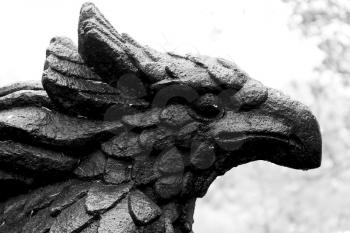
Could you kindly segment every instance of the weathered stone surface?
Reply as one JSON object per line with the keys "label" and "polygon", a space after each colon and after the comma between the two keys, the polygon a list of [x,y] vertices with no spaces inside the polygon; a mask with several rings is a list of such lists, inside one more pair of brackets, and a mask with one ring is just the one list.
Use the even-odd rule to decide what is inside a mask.
{"label": "weathered stone surface", "polygon": [[114,84],[120,92],[120,94],[124,97],[128,99],[140,99],[146,97],[148,94],[148,90],[145,84],[141,78],[134,74],[130,73],[129,74],[125,74],[119,78],[116,84]]}
{"label": "weathered stone surface", "polygon": [[3,183],[3,182],[16,184],[16,182],[18,186],[20,184],[24,185],[28,185],[32,184],[34,180],[33,179],[32,177],[27,177],[21,174],[20,174],[13,172],[2,170],[0,170],[0,182]]}
{"label": "weathered stone surface", "polygon": [[197,134],[200,126],[201,124],[197,122],[193,122],[186,125],[177,132],[176,139],[176,145],[180,147],[187,148],[191,148],[193,139]]}
{"label": "weathered stone surface", "polygon": [[95,183],[90,189],[87,196],[86,201],[86,208],[89,213],[95,213],[99,212],[100,213],[104,212],[112,207],[125,197],[132,187],[131,184],[109,185],[105,185],[101,183]]}
{"label": "weathered stone surface", "polygon": [[62,153],[44,149],[39,147],[35,147],[11,141],[0,141],[0,163],[23,168],[36,172],[43,172],[47,173],[52,172],[68,172],[72,171],[74,167],[77,163],[77,160],[73,158],[67,156]]}
{"label": "weathered stone surface", "polygon": [[178,218],[180,214],[178,208],[179,208],[178,205],[172,202],[171,202],[167,204],[163,206],[162,205],[162,210],[166,219],[169,219],[171,223],[175,222]]}
{"label": "weathered stone surface", "polygon": [[53,203],[51,204],[50,209],[51,215],[55,216],[61,212],[61,211],[70,206],[75,202],[81,198],[85,196],[89,189],[91,184],[87,182],[78,182],[66,187],[65,187]]}
{"label": "weathered stone surface", "polygon": [[46,109],[34,107],[24,107],[0,111],[0,127],[1,133],[4,137],[20,139],[23,140],[28,139],[36,142],[59,147],[74,147],[86,145],[91,142],[95,143],[111,136],[113,131],[117,131],[124,126],[118,122],[106,122],[89,120],[70,117],[59,113],[50,111]]}
{"label": "weathered stone surface", "polygon": [[49,207],[52,203],[55,200],[60,197],[61,192],[67,187],[73,184],[73,186],[75,181],[72,180],[64,182],[58,183],[40,188],[35,190],[29,194],[26,202],[24,207],[24,211],[23,211],[25,214],[32,215],[36,214],[39,210]]}
{"label": "weathered stone surface", "polygon": [[22,230],[22,232],[29,233],[48,233],[51,227],[54,222],[55,218],[52,217],[48,208],[45,209],[41,210],[35,215],[29,219],[29,220],[24,226]]}
{"label": "weathered stone surface", "polygon": [[165,123],[170,126],[175,127],[180,127],[193,120],[191,116],[189,115],[185,106],[181,105],[170,105],[161,112],[160,119]]}
{"label": "weathered stone surface", "polygon": [[[75,80],[79,85],[79,79],[76,80],[75,78],[79,78],[89,80],[101,81],[101,78],[96,74],[89,68],[84,64],[75,63],[70,61],[61,59],[54,55],[49,55],[46,59],[46,65],[52,69],[52,70],[64,75],[66,77],[70,77],[72,81]],[[111,90],[111,87],[107,85],[106,90]],[[99,82],[95,82],[96,86],[101,85]],[[61,84],[67,84],[67,87],[70,87],[68,83],[61,82],[63,83]],[[81,86],[75,85],[78,87],[82,88],[81,84]],[[89,81],[85,84],[89,85]],[[64,79],[61,80],[64,81]],[[74,87],[76,86],[71,86]]]}
{"label": "weathered stone surface", "polygon": [[191,157],[190,159],[191,163],[195,168],[200,169],[206,169],[210,167],[214,164],[215,160],[215,150],[214,146],[210,143],[206,142],[202,142],[200,143],[195,143],[193,150],[191,153]]}
{"label": "weathered stone surface", "polygon": [[161,174],[158,170],[154,168],[155,160],[156,162],[156,157],[151,155],[150,153],[145,153],[141,155],[136,157],[134,161],[132,173],[132,177],[135,183],[139,185],[143,185],[148,184],[154,181],[159,178],[160,178]]}
{"label": "weathered stone surface", "polygon": [[55,52],[48,52],[46,61],[45,70],[43,76],[43,85],[50,97],[60,108],[72,114],[78,115],[82,115],[100,119],[104,117],[109,108],[113,106],[125,114],[132,111],[135,108],[143,108],[149,105],[141,99],[125,98],[121,84],[119,91],[106,83],[102,82],[101,78],[79,60],[75,53],[76,48],[68,38],[54,38],[50,45],[49,50],[56,48]]}
{"label": "weathered stone surface", "polygon": [[[2,201],[15,196],[21,193],[25,192],[34,184],[36,180],[35,177],[34,177],[29,174],[24,174],[20,171],[16,170],[12,168],[4,169],[6,168],[0,168],[0,183],[1,189],[0,196],[0,200]],[[1,203],[0,204],[0,211],[1,211]],[[1,212],[0,213],[0,221],[1,219]],[[0,223],[1,225],[1,220]]]}
{"label": "weathered stone surface", "polygon": [[93,216],[88,214],[87,213],[85,209],[85,199],[81,199],[75,203],[71,206],[64,210],[58,215],[53,224],[50,230],[50,233],[69,233],[78,232],[83,229],[86,226],[93,220]]}
{"label": "weathered stone surface", "polygon": [[8,224],[0,225],[0,232],[13,233],[21,233],[22,231],[23,225],[26,224],[22,221],[20,222],[19,222]]}
{"label": "weathered stone surface", "polygon": [[159,117],[160,113],[160,109],[156,108],[152,108],[152,109],[146,112],[142,113],[138,113],[131,115],[127,115],[122,118],[122,122],[132,127],[139,128],[139,127],[142,128],[149,127],[155,125],[156,125],[160,122]]}
{"label": "weathered stone surface", "polygon": [[[8,200],[0,205],[0,232],[17,232],[16,229],[20,232],[47,232],[46,230],[52,225],[52,219],[48,207],[52,202],[58,195],[65,186],[72,184],[69,180],[68,182],[59,183],[40,188],[32,192],[27,193]],[[14,189],[14,187],[9,187],[10,189]]]}
{"label": "weathered stone surface", "polygon": [[106,161],[106,156],[99,150],[97,150],[89,155],[86,159],[81,162],[78,167],[74,170],[74,174],[81,178],[90,178],[98,176],[103,174],[105,169]]}
{"label": "weathered stone surface", "polygon": [[98,233],[99,221],[95,221],[89,225],[85,228],[79,233]]}
{"label": "weathered stone surface", "polygon": [[240,105],[242,109],[247,109],[252,108],[261,104],[266,101],[266,100],[268,96],[268,91],[266,87],[265,87],[259,82],[255,80],[249,79],[243,87],[242,89],[241,89],[232,97],[234,102],[238,102]]}
{"label": "weathered stone surface", "polygon": [[128,199],[126,196],[121,202],[112,209],[105,213],[101,215],[100,225],[98,229],[98,233],[133,233],[137,232],[137,228],[131,216],[130,215],[128,205]]}
{"label": "weathered stone surface", "polygon": [[167,230],[166,229],[165,218],[161,216],[161,217],[157,219],[153,222],[147,225],[141,226],[139,228],[139,232],[142,233],[169,233],[165,231]]}
{"label": "weathered stone surface", "polygon": [[[233,64],[229,67],[226,66],[222,64],[222,59],[216,59],[208,58],[210,59],[206,59],[202,60],[208,71],[211,76],[217,83],[225,88],[237,90],[241,89],[245,83],[249,78],[247,74],[240,69],[234,64]],[[220,61],[221,60],[221,62],[217,62]]]}
{"label": "weathered stone surface", "polygon": [[192,226],[194,222],[193,215],[194,217],[194,211],[196,203],[196,198],[192,198],[194,199],[189,199],[183,206],[181,211],[180,218],[178,221],[180,222],[180,225],[182,232],[192,232]]}
{"label": "weathered stone surface", "polygon": [[107,160],[107,164],[105,170],[104,180],[108,183],[115,184],[119,184],[125,182],[127,182],[131,180],[131,171],[132,167],[130,162],[120,161],[110,158]]}
{"label": "weathered stone surface", "polygon": [[141,225],[149,224],[149,223],[153,221],[158,217],[160,216],[161,212],[161,210],[159,206],[155,204],[152,200],[145,195],[145,194],[138,190],[134,190],[136,191],[131,192],[129,196],[129,207],[131,215],[133,218],[136,224]]}
{"label": "weathered stone surface", "polygon": [[158,82],[152,85],[151,88],[155,93],[155,95],[152,102],[153,106],[165,107],[172,104],[182,104],[180,103],[186,104],[186,103],[191,105],[192,102],[198,98],[202,91],[198,91],[190,86],[181,83],[181,81],[177,79],[173,79],[169,80],[166,79]]}
{"label": "weathered stone surface", "polygon": [[184,197],[191,197],[195,196],[194,189],[194,183],[195,175],[190,171],[189,171],[185,173],[183,177],[182,187],[181,196]]}
{"label": "weathered stone surface", "polygon": [[211,91],[215,91],[219,90],[219,87],[209,74],[207,70],[203,67],[198,66],[197,64],[189,60],[168,54],[169,56],[165,56],[164,61],[162,61],[166,63],[166,72],[168,76],[168,79],[165,79],[153,84],[152,84],[151,88],[157,90],[158,90],[170,85],[185,85],[202,92],[210,90]]}
{"label": "weathered stone surface", "polygon": [[160,155],[160,158],[157,164],[159,171],[166,174],[179,173],[183,173],[184,169],[184,162],[182,154],[179,151],[176,147],[174,147],[169,150],[166,151]]}
{"label": "weathered stone surface", "polygon": [[44,71],[42,79],[44,88],[52,100],[59,107],[70,113],[77,115],[82,115],[100,119],[104,117],[109,108],[113,106],[123,113],[123,115],[133,111],[136,109],[145,109],[149,104],[145,101],[141,99],[127,99],[120,95],[117,90],[105,83],[96,81],[88,80],[67,76],[52,69],[49,68]]}
{"label": "weathered stone surface", "polygon": [[235,69],[233,70],[237,69],[238,70],[237,64],[234,62],[221,57],[217,57],[216,60],[219,64],[228,69]]}
{"label": "weathered stone surface", "polygon": [[145,74],[149,80],[155,80],[160,79],[165,72],[165,64],[160,62],[153,66],[152,65],[155,61],[159,61],[168,57],[146,46],[143,46],[139,44],[127,34],[120,35],[110,24],[97,9],[92,3],[83,5],[79,23],[79,51],[82,55],[87,63],[95,68],[97,73],[109,83],[117,81],[121,76],[130,74],[130,73],[138,75],[141,73]]}
{"label": "weathered stone surface", "polygon": [[12,198],[5,203],[3,205],[1,218],[0,219],[2,223],[6,223],[3,225],[12,225],[12,223],[20,222],[25,215],[26,214],[25,207],[25,206],[27,199],[23,195]]}
{"label": "weathered stone surface", "polygon": [[155,189],[158,195],[163,199],[168,199],[173,198],[178,194],[181,192],[182,186],[182,175],[174,175],[158,179],[155,184]]}
{"label": "weathered stone surface", "polygon": [[52,54],[64,60],[66,60],[80,64],[83,64],[84,62],[80,56],[77,50],[76,46],[70,38],[64,37],[55,37],[50,40],[50,45],[47,49],[46,54],[47,58],[50,54]]}
{"label": "weathered stone surface", "polygon": [[142,131],[139,137],[140,144],[146,149],[150,150],[155,149],[153,150],[158,150],[160,151],[165,149],[174,144],[175,138],[175,136],[172,130],[165,128],[157,127],[159,128],[151,129],[147,129]]}
{"label": "weathered stone surface", "polygon": [[34,81],[34,80],[32,81],[23,82],[19,83],[15,83],[8,86],[2,87],[0,89],[0,97],[16,92],[22,90],[44,90],[40,81]]}
{"label": "weathered stone surface", "polygon": [[254,134],[258,135],[266,133],[278,135],[286,135],[290,131],[290,127],[288,125],[284,124],[282,120],[277,119],[273,119],[266,115],[259,115],[251,114],[248,112],[241,112],[237,113],[231,112],[226,112],[225,117],[213,123],[213,130],[215,141],[221,149],[228,151],[234,151],[238,149],[242,146],[243,142],[250,138],[254,137]]}
{"label": "weathered stone surface", "polygon": [[125,132],[127,133],[121,133],[121,134],[102,144],[101,149],[108,155],[118,158],[133,158],[141,153],[143,150],[140,145],[138,139],[138,135],[135,134],[130,132]]}
{"label": "weathered stone surface", "polygon": [[45,91],[41,90],[20,90],[1,97],[0,98],[0,110],[12,108],[17,107],[23,107],[32,106],[45,107],[50,109],[55,108]]}
{"label": "weathered stone surface", "polygon": [[193,185],[190,191],[191,191],[194,197],[203,197],[207,192],[209,188],[212,183],[216,178],[219,175],[215,172],[217,171],[204,170],[202,173],[196,174],[195,174],[193,182]]}
{"label": "weathered stone surface", "polygon": [[173,225],[170,221],[169,219],[165,219],[165,233],[175,233],[175,230]]}
{"label": "weathered stone surface", "polygon": [[[56,88],[64,88],[69,89],[72,93],[73,91],[80,92],[87,92],[97,94],[104,94],[109,95],[114,94],[118,94],[118,90],[103,82],[79,78],[73,76],[67,75],[64,73],[51,68],[51,66],[44,71],[43,82],[46,91],[48,91],[45,86],[49,84],[56,85]],[[85,74],[87,72],[83,70],[77,71],[79,70],[71,68],[75,72],[79,72],[82,74],[76,74],[76,76]],[[61,65],[65,68],[67,66]]]}
{"label": "weathered stone surface", "polygon": [[121,75],[133,72],[138,72],[138,70],[132,62],[129,56],[125,51],[124,41],[118,33],[92,3],[86,3],[81,9],[79,24],[79,52],[89,66],[93,66],[98,74],[105,80],[108,82],[116,81]]}
{"label": "weathered stone surface", "polygon": [[208,170],[204,170],[195,172],[186,172],[183,178],[183,180],[181,196],[187,198],[195,198],[202,197],[207,193],[208,189],[214,180],[217,178],[218,174],[215,170],[211,171],[210,169],[206,169]]}
{"label": "weathered stone surface", "polygon": [[[158,62],[150,61],[149,62],[145,61],[147,62],[143,62],[140,64],[140,68],[142,71],[148,78],[151,82],[158,82],[168,77],[168,75],[166,71],[166,64]],[[158,59],[153,59],[156,60]]]}
{"label": "weathered stone surface", "polygon": [[[192,74],[188,73],[186,78],[180,79],[176,76],[175,76],[171,79],[168,79],[162,80],[151,85],[151,89],[155,91],[159,91],[169,86],[187,86],[193,89],[194,91],[197,90],[200,92],[213,91],[217,92],[220,88],[214,84],[216,83],[207,75],[203,76],[199,76],[201,75],[205,73],[206,72],[201,71],[199,72],[198,73],[196,79],[191,80],[190,76],[187,76]],[[174,70],[169,70],[168,66],[166,66],[166,69],[168,77],[168,78],[173,76],[172,75],[178,75],[183,71],[179,70],[175,73],[171,72],[176,70],[176,68],[175,67],[171,68]],[[184,69],[182,68],[180,67],[180,69]],[[175,65],[170,65],[173,66]]]}

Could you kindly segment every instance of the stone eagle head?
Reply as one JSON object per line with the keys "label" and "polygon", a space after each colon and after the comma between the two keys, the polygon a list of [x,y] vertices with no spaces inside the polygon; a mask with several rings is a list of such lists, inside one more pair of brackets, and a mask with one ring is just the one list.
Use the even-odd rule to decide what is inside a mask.
{"label": "stone eagle head", "polygon": [[276,90],[266,87],[258,81],[251,78],[234,63],[225,59],[194,55],[180,55],[172,52],[161,53],[138,43],[128,35],[118,33],[92,3],[86,3],[81,8],[78,31],[78,47],[67,37],[54,37],[47,50],[42,83],[21,83],[0,89],[0,183],[9,189],[1,195],[0,216],[0,232],[168,232],[191,232],[192,219],[196,197],[203,197],[216,177],[236,166],[257,160],[265,160],[282,166],[305,170],[319,167],[321,162],[321,136],[317,120],[307,107]]}

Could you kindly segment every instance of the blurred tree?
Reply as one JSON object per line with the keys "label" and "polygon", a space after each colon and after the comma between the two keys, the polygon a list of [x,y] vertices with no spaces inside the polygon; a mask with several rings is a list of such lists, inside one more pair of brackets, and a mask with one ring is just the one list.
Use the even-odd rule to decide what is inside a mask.
{"label": "blurred tree", "polygon": [[291,21],[291,26],[294,28],[300,29],[304,36],[317,40],[318,46],[326,54],[322,64],[316,69],[321,72],[326,72],[334,76],[342,78],[343,83],[349,86],[350,82],[350,0],[281,0],[292,5],[294,10],[294,14]]}

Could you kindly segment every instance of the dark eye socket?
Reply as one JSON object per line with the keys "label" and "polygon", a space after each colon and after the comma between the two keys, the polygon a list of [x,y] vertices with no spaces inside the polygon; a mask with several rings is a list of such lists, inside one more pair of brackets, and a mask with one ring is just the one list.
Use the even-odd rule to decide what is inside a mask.
{"label": "dark eye socket", "polygon": [[213,94],[205,94],[197,99],[193,104],[194,110],[199,114],[204,117],[208,118],[212,118],[217,117],[221,112],[222,114],[223,109],[220,102],[219,98]]}

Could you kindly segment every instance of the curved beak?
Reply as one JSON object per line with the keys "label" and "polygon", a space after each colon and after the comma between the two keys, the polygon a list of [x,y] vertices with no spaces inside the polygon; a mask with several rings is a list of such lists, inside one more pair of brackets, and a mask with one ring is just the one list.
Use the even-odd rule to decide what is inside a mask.
{"label": "curved beak", "polygon": [[235,166],[256,160],[266,160],[282,166],[304,170],[316,168],[321,165],[321,160],[322,146],[320,129],[317,120],[307,107],[300,103],[291,99],[278,91],[272,89],[268,89],[268,96],[265,102],[256,108],[249,111],[241,111],[237,112],[229,111],[223,118],[218,121],[211,123],[209,130],[217,145],[220,154],[224,154],[221,165],[227,170]]}

